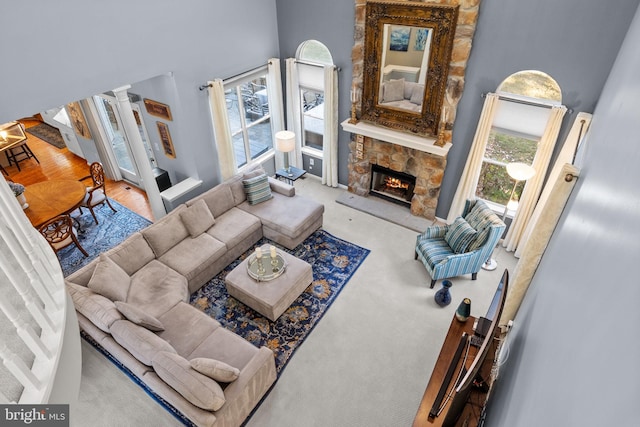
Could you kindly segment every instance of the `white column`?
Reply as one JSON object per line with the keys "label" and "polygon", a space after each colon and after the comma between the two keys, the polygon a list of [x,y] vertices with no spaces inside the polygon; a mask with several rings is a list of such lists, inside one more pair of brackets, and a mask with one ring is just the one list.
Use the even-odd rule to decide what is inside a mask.
{"label": "white column", "polygon": [[142,185],[146,192],[155,219],[158,220],[167,214],[149,161],[148,156],[139,132],[126,90],[131,87],[127,85],[113,90],[118,106],[126,135],[130,145],[137,168],[139,172]]}

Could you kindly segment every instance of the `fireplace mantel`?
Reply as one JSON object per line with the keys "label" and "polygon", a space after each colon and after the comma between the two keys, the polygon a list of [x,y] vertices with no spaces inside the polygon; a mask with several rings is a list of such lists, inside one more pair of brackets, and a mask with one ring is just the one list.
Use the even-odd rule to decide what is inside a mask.
{"label": "fireplace mantel", "polygon": [[451,143],[447,143],[442,147],[434,145],[436,138],[420,136],[394,130],[365,122],[350,123],[348,119],[341,123],[344,131],[360,135],[403,146],[445,158],[452,145]]}

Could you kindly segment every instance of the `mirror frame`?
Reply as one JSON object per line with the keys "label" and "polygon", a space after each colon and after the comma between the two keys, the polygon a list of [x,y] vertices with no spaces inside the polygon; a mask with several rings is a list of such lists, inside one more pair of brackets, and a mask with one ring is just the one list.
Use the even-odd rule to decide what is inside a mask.
{"label": "mirror frame", "polygon": [[[436,136],[441,116],[442,105],[446,90],[450,62],[458,15],[458,5],[453,6],[419,2],[402,2],[374,1],[368,0],[366,6],[366,12],[363,75],[363,93],[361,107],[361,120],[374,122],[379,125],[423,135]],[[381,59],[385,41],[383,37],[384,24],[429,28],[433,31],[429,55],[429,63],[421,112],[414,112],[398,108],[386,107],[379,102],[381,75]]]}

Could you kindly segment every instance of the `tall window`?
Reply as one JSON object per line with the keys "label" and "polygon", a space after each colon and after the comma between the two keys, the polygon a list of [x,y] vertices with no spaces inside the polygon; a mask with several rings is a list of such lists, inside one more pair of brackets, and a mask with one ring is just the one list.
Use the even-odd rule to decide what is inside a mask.
{"label": "tall window", "polygon": [[324,144],[324,80],[322,68],[313,65],[333,64],[331,54],[325,45],[315,40],[307,40],[298,47],[296,59],[308,63],[308,67],[301,64],[299,77],[302,118],[302,128],[304,132],[304,137],[302,141],[302,147],[307,148],[306,152],[321,157]]}
{"label": "tall window", "polygon": [[[559,105],[561,101],[561,91],[555,80],[543,72],[532,70],[517,72],[504,80],[498,88],[497,93],[506,95],[509,100],[500,100],[484,154],[480,175],[476,189],[476,196],[504,208],[509,201],[514,183],[507,173],[506,165],[513,162],[519,162],[532,165],[538,149],[538,143],[544,131],[550,110],[547,106]],[[526,183],[521,181],[516,188],[514,199],[518,201]]]}
{"label": "tall window", "polygon": [[256,159],[273,149],[273,142],[270,118],[269,100],[267,88],[267,69],[262,70],[234,81],[229,84],[225,84],[225,98],[237,167],[239,168]]}

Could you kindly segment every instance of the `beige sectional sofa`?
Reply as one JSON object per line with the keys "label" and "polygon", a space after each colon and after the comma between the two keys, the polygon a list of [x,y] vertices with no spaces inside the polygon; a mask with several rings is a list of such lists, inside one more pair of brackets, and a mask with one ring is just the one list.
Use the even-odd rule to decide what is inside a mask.
{"label": "beige sectional sofa", "polygon": [[[291,250],[322,225],[324,206],[295,194],[295,187],[268,177],[260,167],[237,175],[180,206],[155,223],[130,237],[66,278],[67,288],[75,304],[81,329],[136,375],[148,387],[198,426],[239,426],[277,379],[273,352],[265,347],[258,348],[234,333],[225,329],[215,320],[189,304],[189,296],[264,236]],[[251,189],[261,186],[258,201]]]}

